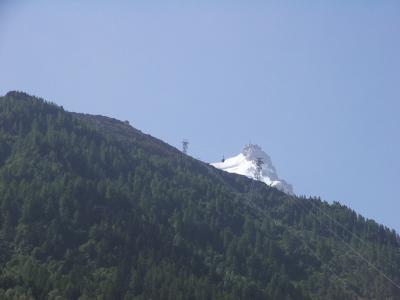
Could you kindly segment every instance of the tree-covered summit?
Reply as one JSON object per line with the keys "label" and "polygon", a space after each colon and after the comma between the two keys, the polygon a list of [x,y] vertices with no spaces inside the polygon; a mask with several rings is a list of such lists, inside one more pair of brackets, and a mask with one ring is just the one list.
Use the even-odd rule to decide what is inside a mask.
{"label": "tree-covered summit", "polygon": [[0,98],[0,299],[240,299],[400,299],[400,289],[395,286],[400,283],[400,239],[395,232],[371,220],[366,219],[338,203],[328,204],[320,200],[293,197],[239,175],[228,174],[183,154],[167,144],[115,119],[68,112],[53,104],[20,92],[11,92]]}

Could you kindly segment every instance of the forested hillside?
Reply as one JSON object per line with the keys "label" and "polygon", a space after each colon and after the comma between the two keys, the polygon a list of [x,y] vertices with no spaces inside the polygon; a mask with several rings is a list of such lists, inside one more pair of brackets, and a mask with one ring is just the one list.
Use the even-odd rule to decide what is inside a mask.
{"label": "forested hillside", "polygon": [[167,300],[188,299],[400,299],[400,253],[400,238],[395,232],[361,216],[338,203],[329,204],[320,200],[293,197],[242,176],[225,173],[183,154],[174,148],[119,121],[105,117],[71,113],[55,105],[19,92],[11,92],[0,98],[0,299],[163,299]]}

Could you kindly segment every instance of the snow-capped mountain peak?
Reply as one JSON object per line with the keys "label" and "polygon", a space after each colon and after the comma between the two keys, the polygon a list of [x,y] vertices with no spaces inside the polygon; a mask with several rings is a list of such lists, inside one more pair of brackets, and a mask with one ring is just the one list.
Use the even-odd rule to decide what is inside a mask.
{"label": "snow-capped mountain peak", "polygon": [[244,147],[241,153],[236,156],[226,159],[221,162],[210,164],[213,166],[227,172],[243,175],[253,179],[259,180],[288,194],[293,194],[293,187],[285,181],[279,178],[275,168],[272,163],[271,158],[264,152],[260,146],[253,144],[249,144]]}

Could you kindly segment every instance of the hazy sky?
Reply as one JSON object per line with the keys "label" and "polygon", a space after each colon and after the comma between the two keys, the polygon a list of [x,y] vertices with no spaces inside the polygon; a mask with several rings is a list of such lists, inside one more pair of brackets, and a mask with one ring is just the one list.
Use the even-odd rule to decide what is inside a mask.
{"label": "hazy sky", "polygon": [[318,195],[329,201],[337,200],[367,217],[400,231],[399,181],[400,177],[400,1],[109,1],[14,1],[0,0],[0,93],[5,94],[9,90],[22,90],[62,105],[68,110],[106,115],[130,121],[132,125],[177,147],[183,138],[191,140],[189,151],[194,157],[210,162],[238,153],[248,141],[259,144],[271,156],[280,176],[293,184],[297,194]]}

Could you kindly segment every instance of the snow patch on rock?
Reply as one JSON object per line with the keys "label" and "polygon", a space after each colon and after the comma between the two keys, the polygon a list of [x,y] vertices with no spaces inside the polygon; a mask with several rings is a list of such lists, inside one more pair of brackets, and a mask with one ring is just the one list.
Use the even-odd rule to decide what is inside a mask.
{"label": "snow patch on rock", "polygon": [[[259,180],[288,194],[293,194],[293,189],[292,185],[279,178],[276,170],[272,163],[270,156],[264,152],[260,146],[253,144],[249,144],[244,147],[241,153],[234,157],[228,158],[221,162],[213,163],[211,165],[226,172],[238,174],[246,176],[252,179]],[[263,163],[261,171],[257,179],[257,165],[256,163],[257,159],[261,159]]]}

